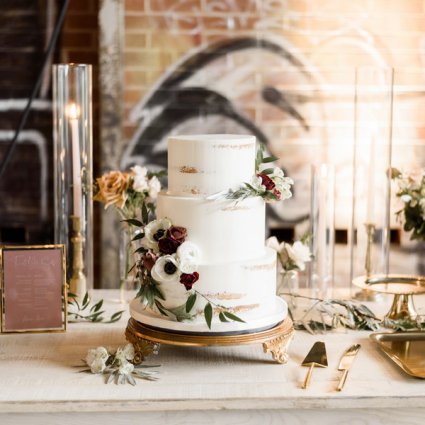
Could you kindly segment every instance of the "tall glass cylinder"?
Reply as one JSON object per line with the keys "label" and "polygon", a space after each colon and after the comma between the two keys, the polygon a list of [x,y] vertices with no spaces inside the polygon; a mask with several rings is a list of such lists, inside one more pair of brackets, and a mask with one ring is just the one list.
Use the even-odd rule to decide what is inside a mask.
{"label": "tall glass cylinder", "polygon": [[92,218],[92,72],[91,65],[83,64],[59,64],[53,66],[54,150],[54,176],[55,242],[66,245],[67,259],[67,278],[70,292],[80,298],[93,287],[93,241]]}
{"label": "tall glass cylinder", "polygon": [[334,274],[334,256],[335,234],[335,174],[333,165],[326,164],[312,165],[311,194],[311,250],[313,258],[311,263],[309,276],[310,288],[315,296],[323,298],[332,297]]}
{"label": "tall glass cylinder", "polygon": [[[390,178],[392,135],[393,90],[393,68],[362,67],[356,70],[355,105],[355,130],[353,160],[353,179],[352,224],[350,234],[351,258],[351,279],[360,276],[370,276],[374,274],[388,274],[389,268],[390,236]],[[355,294],[358,299],[373,299],[373,294],[364,292]]]}

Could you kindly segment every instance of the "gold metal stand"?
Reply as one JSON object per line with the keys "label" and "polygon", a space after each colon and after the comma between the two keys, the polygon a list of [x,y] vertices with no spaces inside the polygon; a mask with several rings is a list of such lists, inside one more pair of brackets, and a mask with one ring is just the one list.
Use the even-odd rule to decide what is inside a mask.
{"label": "gold metal stand", "polygon": [[271,353],[273,360],[281,364],[285,364],[289,359],[287,351],[294,334],[294,329],[291,319],[287,318],[282,322],[271,329],[254,333],[235,335],[208,335],[186,334],[151,328],[130,317],[125,334],[127,340],[134,345],[136,353],[135,359],[136,363],[142,362],[148,355],[158,353],[161,344],[177,346],[192,346],[196,347],[219,346],[233,346],[253,344],[262,344],[264,353]]}
{"label": "gold metal stand", "polygon": [[70,292],[75,295],[78,300],[82,299],[86,293],[87,287],[87,280],[84,271],[83,249],[83,245],[85,240],[81,232],[81,221],[80,217],[75,216],[71,216],[72,224],[73,234],[71,238],[71,242],[73,247],[73,262],[72,275],[70,281]]}
{"label": "gold metal stand", "polygon": [[379,293],[394,295],[393,303],[389,311],[385,317],[392,320],[406,319],[407,320],[415,320],[418,315],[413,302],[413,295],[416,295],[425,293],[425,277],[421,276],[399,275],[394,274],[392,275],[381,275],[361,276],[353,279],[353,284],[363,289]]}

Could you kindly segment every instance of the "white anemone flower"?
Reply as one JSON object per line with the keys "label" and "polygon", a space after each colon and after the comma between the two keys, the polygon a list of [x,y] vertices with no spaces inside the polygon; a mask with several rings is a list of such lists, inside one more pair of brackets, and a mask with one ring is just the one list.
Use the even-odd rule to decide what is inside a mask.
{"label": "white anemone flower", "polygon": [[159,257],[156,261],[151,271],[151,274],[154,280],[160,283],[170,282],[177,279],[179,275],[179,269],[177,261],[174,255],[164,255],[166,256]]}
{"label": "white anemone flower", "polygon": [[164,218],[160,219],[154,220],[147,224],[144,229],[145,235],[147,242],[152,244],[157,245],[159,239],[158,236],[158,232],[165,234],[166,230],[170,228],[172,224],[168,218]]}
{"label": "white anemone flower", "polygon": [[201,254],[199,249],[197,245],[190,241],[186,241],[179,246],[176,253],[178,264],[179,269],[184,273],[189,274],[194,273],[198,268]]}
{"label": "white anemone flower", "polygon": [[254,175],[251,181],[251,186],[256,190],[259,192],[263,193],[266,192],[266,187],[262,184],[262,180],[261,177]]}

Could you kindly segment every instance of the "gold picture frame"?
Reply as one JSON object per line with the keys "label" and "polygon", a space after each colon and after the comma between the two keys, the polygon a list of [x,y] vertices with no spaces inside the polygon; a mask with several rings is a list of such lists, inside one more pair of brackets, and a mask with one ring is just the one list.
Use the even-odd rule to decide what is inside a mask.
{"label": "gold picture frame", "polygon": [[12,246],[0,246],[0,306],[1,310],[0,319],[0,333],[26,333],[65,332],[67,328],[67,295],[65,246],[60,244],[52,244],[48,245]]}

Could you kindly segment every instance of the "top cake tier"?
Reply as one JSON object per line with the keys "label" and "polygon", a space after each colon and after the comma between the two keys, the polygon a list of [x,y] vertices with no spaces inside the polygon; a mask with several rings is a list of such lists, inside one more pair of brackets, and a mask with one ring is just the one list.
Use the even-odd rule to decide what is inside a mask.
{"label": "top cake tier", "polygon": [[212,135],[178,136],[168,138],[168,193],[177,196],[206,196],[238,186],[244,182],[250,182],[255,171],[255,165],[256,141],[254,136],[243,135],[210,134]]}

